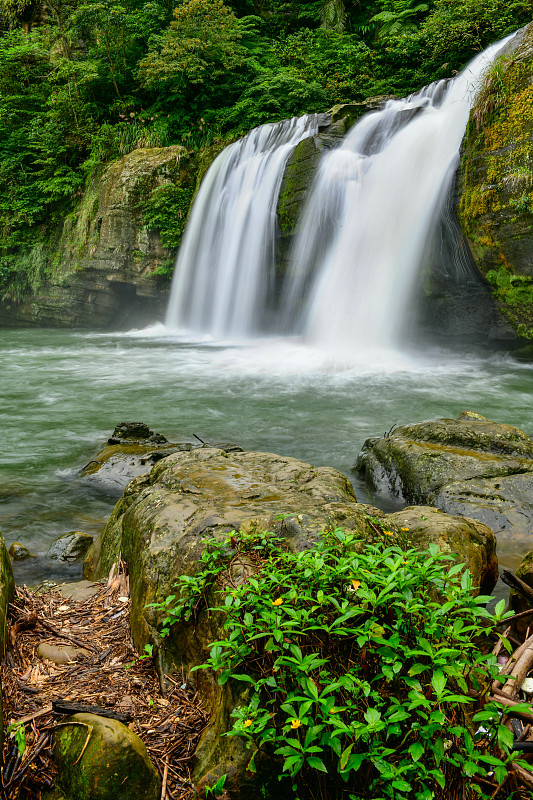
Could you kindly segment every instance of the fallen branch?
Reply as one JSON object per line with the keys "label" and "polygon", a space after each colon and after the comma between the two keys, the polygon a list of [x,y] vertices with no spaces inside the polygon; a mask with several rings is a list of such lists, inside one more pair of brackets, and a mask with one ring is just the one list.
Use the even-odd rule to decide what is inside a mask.
{"label": "fallen branch", "polygon": [[20,780],[31,764],[35,761],[37,757],[45,747],[49,739],[49,735],[46,731],[40,738],[36,746],[20,768],[3,787],[4,789],[8,789],[11,785]]}
{"label": "fallen branch", "polygon": [[120,713],[104,707],[93,705],[84,704],[76,702],[66,701],[62,699],[52,700],[52,708],[54,712],[61,714],[66,714],[87,713],[118,720],[123,723],[131,722],[134,718],[134,714],[129,712],[125,713]]}
{"label": "fallen branch", "polygon": [[503,692],[511,697],[516,696],[521,687],[524,680],[533,665],[533,642],[530,637],[529,643],[520,656],[510,674],[508,679],[504,685]]}
{"label": "fallen branch", "polygon": [[97,652],[97,648],[87,642],[83,642],[76,637],[69,634],[63,632],[57,629],[45,620],[39,617],[38,624],[45,628],[59,638],[63,638],[71,642],[84,649],[92,650],[93,652]]}
{"label": "fallen branch", "polygon": [[517,662],[523,653],[533,642],[533,635],[524,641],[522,645],[515,650],[507,663],[500,672],[500,676],[493,681],[492,688],[493,692],[499,689],[499,688],[505,681],[507,677],[513,670]]}
{"label": "fallen branch", "polygon": [[533,605],[533,589],[513,573],[510,570],[504,569],[500,576],[502,581],[508,586],[513,589],[526,599],[529,603]]}
{"label": "fallen branch", "polygon": [[529,771],[520,766],[515,763],[511,763],[511,768],[515,774],[516,778],[525,786],[531,791],[533,790],[533,774]]}

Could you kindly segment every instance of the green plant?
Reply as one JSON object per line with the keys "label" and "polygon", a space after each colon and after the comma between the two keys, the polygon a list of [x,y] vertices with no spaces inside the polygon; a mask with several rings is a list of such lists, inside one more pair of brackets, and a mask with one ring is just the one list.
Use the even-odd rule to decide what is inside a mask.
{"label": "green plant", "polygon": [[213,786],[205,786],[205,794],[207,798],[211,796],[216,797],[220,797],[223,793],[227,775],[225,774],[221,776]]}
{"label": "green plant", "polygon": [[146,644],[143,649],[143,653],[135,658],[133,661],[123,666],[126,670],[132,667],[142,660],[152,658],[154,654],[153,652],[154,648],[154,644]]}
{"label": "green plant", "polygon": [[[473,708],[473,697],[484,697],[498,670],[487,639],[504,615],[504,601],[497,605],[495,618],[483,607],[488,597],[473,597],[470,573],[432,545],[424,552],[390,543],[397,532],[386,530],[378,519],[372,520],[377,543],[367,545],[353,534],[338,529],[324,533],[314,549],[292,554],[274,534],[231,534],[224,542],[208,541],[197,575],[181,577],[176,594],[158,606],[165,612],[164,636],[175,622],[185,622],[207,607],[224,615],[224,638],[212,643],[209,661],[195,669],[213,669],[221,686],[230,680],[248,685],[250,699],[233,711],[234,725],[226,735],[243,737],[252,751],[249,767],[252,771],[258,751],[281,759],[280,774],[291,779],[294,792],[327,799],[358,796],[368,798],[429,800],[448,796],[451,785],[468,798],[484,794],[475,779],[491,769],[501,781],[511,758],[512,735],[499,721],[500,709],[495,703]],[[228,563],[237,559],[248,565],[248,575],[238,586],[229,580]],[[474,734],[481,719],[487,731],[480,742]]]}
{"label": "green plant", "polygon": [[486,70],[482,86],[472,110],[472,118],[477,130],[481,129],[488,121],[493,113],[504,105],[512,90],[507,77],[508,70],[514,63],[512,55],[503,55],[496,59]]}
{"label": "green plant", "polygon": [[[143,222],[149,230],[159,230],[162,245],[171,250],[175,250],[179,246],[186,223],[194,192],[193,187],[165,183],[154,190],[145,204],[143,214]],[[160,269],[157,274],[166,274],[166,270]]]}
{"label": "green plant", "polygon": [[22,757],[26,749],[26,740],[25,727],[23,722],[15,721],[8,726],[7,730],[11,739],[13,739],[19,751],[20,756]]}
{"label": "green plant", "polygon": [[369,21],[379,26],[379,36],[396,35],[416,26],[420,16],[429,11],[429,5],[425,3],[421,4],[417,4],[417,0],[395,0],[392,4],[392,8],[385,10],[373,16]]}

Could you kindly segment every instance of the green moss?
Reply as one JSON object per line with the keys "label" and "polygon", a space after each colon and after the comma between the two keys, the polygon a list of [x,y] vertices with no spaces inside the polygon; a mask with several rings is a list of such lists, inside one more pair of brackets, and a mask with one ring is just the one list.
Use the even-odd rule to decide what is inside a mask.
{"label": "green moss", "polygon": [[515,51],[498,59],[488,72],[484,85],[474,106],[466,137],[461,171],[462,193],[459,209],[461,225],[468,238],[476,263],[491,285],[500,309],[520,336],[533,339],[533,291],[531,279],[530,253],[533,241],[533,28]]}
{"label": "green moss", "polygon": [[281,228],[283,235],[291,235],[294,231],[305,198],[306,192],[310,185],[319,159],[320,150],[314,137],[308,137],[298,144],[288,161],[281,187],[277,210]]}
{"label": "green moss", "polygon": [[533,280],[525,276],[515,275],[503,266],[496,270],[492,270],[487,273],[487,278],[493,287],[495,295],[502,304],[504,312],[519,335],[527,339],[533,339]]}

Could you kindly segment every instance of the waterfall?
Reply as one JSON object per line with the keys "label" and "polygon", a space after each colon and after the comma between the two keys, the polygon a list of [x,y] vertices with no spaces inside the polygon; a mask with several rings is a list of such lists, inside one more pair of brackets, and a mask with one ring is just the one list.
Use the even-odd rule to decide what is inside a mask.
{"label": "waterfall", "polygon": [[169,327],[181,327],[218,336],[246,337],[264,330],[274,287],[277,228],[276,208],[285,166],[292,151],[301,140],[316,133],[318,129],[318,115],[311,115],[257,127],[240,140],[224,149],[208,170],[194,204],[177,260],[166,322]]}
{"label": "waterfall", "polygon": [[303,333],[308,343],[369,351],[397,347],[409,309],[414,284],[422,266],[432,259],[431,245],[458,165],[460,147],[473,101],[483,73],[503,45],[500,41],[480,55],[454,80],[437,82],[406,99],[389,101],[381,111],[366,115],[351,130],[340,147],[324,154],[303,214],[292,256],[292,267],[285,290],[284,328]]}
{"label": "waterfall", "polygon": [[223,337],[244,338],[271,331],[301,334],[310,345],[373,352],[397,348],[408,313],[414,285],[423,266],[439,259],[435,249],[439,231],[445,229],[451,190],[470,110],[483,73],[505,43],[506,39],[477,56],[463,72],[453,80],[434,83],[405,99],[388,101],[381,111],[367,114],[351,129],[339,148],[325,149],[299,224],[288,271],[281,288],[282,302],[275,303],[276,274],[277,202],[283,174],[289,156],[300,141],[319,132],[316,114],[259,127],[225,149],[210,167],[196,198],[177,260],[166,325]]}

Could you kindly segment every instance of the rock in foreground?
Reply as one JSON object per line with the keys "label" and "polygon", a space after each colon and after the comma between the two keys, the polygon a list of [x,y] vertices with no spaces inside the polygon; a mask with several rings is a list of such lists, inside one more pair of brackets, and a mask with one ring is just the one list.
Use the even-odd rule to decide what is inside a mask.
{"label": "rock in foreground", "polygon": [[532,544],[533,510],[533,441],[522,430],[509,425],[496,423],[474,412],[463,412],[457,419],[436,419],[400,427],[388,436],[367,440],[354,468],[365,474],[368,484],[381,491],[386,491],[409,502],[430,504],[448,513],[471,517],[489,526],[498,536],[500,555],[512,540],[513,549],[529,550]]}
{"label": "rock in foreground", "polygon": [[55,732],[54,759],[58,767],[57,783],[68,800],[154,800],[159,800],[161,791],[161,781],[151,762],[144,744],[137,735],[120,722],[91,714],[80,713],[67,718]]}

